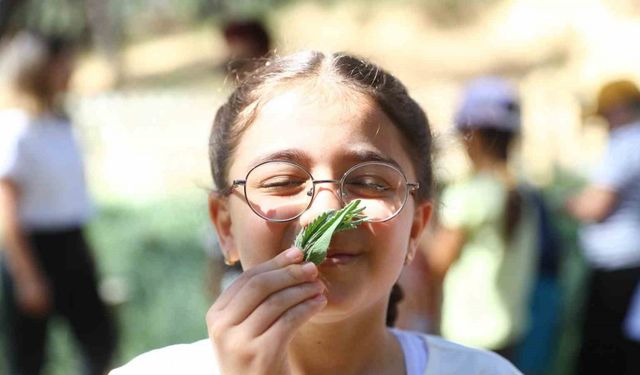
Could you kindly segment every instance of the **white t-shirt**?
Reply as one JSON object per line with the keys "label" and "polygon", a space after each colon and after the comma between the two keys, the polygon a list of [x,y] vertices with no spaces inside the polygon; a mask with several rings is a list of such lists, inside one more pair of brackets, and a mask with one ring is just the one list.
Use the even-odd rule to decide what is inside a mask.
{"label": "white t-shirt", "polygon": [[[414,375],[417,370],[419,374],[428,375],[523,375],[517,369],[506,360],[494,353],[482,350],[465,347],[442,339],[437,337],[413,332],[392,330],[400,342],[404,353],[408,375]],[[113,370],[109,375],[216,375],[220,374],[217,364],[215,352],[210,341],[206,339],[190,344],[174,345],[148,352],[135,358],[123,367]],[[339,369],[336,369],[335,374],[340,374]]]}
{"label": "white t-shirt", "polygon": [[612,189],[617,193],[618,199],[614,209],[605,219],[600,222],[588,224],[581,229],[580,238],[587,259],[593,267],[605,269],[620,269],[640,265],[640,121],[611,130],[606,152],[591,178],[591,184],[607,189]]}
{"label": "white t-shirt", "polygon": [[9,179],[17,185],[20,193],[18,199],[18,214],[20,222],[25,230],[43,230],[67,228],[84,224],[92,215],[92,207],[86,186],[83,162],[69,122],[65,119],[49,115],[34,118],[19,110],[0,110],[0,179]]}

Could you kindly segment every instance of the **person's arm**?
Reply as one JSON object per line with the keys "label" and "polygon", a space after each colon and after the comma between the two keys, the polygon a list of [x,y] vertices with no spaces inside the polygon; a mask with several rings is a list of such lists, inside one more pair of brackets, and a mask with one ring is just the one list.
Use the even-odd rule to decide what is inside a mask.
{"label": "person's arm", "polygon": [[463,229],[451,229],[439,226],[432,237],[431,235],[428,243],[424,243],[420,248],[425,254],[428,272],[429,284],[428,288],[429,296],[429,314],[432,319],[432,327],[433,333],[440,333],[440,328],[444,278],[448,270],[460,255],[463,246],[466,240],[465,234]]}
{"label": "person's arm", "polygon": [[600,222],[607,218],[615,208],[618,201],[618,196],[615,190],[594,186],[589,186],[579,194],[571,198],[567,201],[565,206],[568,213],[577,219],[584,222]]}
{"label": "person's arm", "polygon": [[447,228],[440,226],[436,231],[431,244],[427,253],[429,269],[434,278],[438,280],[443,280],[449,268],[459,256],[466,239],[464,230],[460,228]]}
{"label": "person's arm", "polygon": [[0,179],[0,218],[4,236],[6,255],[8,266],[13,278],[16,297],[19,308],[32,315],[42,315],[48,311],[50,302],[48,284],[37,263],[18,219],[18,204],[19,190],[15,183],[8,179]]}

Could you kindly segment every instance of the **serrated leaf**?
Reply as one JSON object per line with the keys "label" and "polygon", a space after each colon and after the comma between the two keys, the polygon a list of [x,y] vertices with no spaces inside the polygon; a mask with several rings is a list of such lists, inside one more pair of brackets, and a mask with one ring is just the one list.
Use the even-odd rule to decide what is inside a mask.
{"label": "serrated leaf", "polygon": [[340,210],[336,211],[328,211],[321,214],[302,230],[296,237],[294,245],[302,249],[305,255],[304,260],[312,262],[319,265],[326,257],[327,252],[332,236],[336,232],[351,229],[353,229],[366,220],[366,218],[362,213],[365,207],[358,207],[360,201],[356,199]]}
{"label": "serrated leaf", "polygon": [[310,238],[317,230],[321,226],[326,222],[335,211],[331,210],[332,211],[327,211],[319,215],[303,230],[299,232],[294,243],[297,248],[304,249]]}

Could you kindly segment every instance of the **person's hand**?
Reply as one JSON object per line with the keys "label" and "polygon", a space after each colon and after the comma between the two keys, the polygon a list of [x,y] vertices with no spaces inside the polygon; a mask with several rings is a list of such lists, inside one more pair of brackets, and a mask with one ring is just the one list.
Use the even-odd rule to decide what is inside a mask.
{"label": "person's hand", "polygon": [[318,269],[312,262],[301,264],[303,255],[300,249],[290,248],[268,261],[246,271],[230,286],[223,292],[207,313],[208,332],[216,350],[221,371],[226,375],[250,374],[255,375],[282,375],[289,374],[289,367],[287,361],[287,348],[297,329],[325,306],[327,301],[324,295],[325,286],[318,278]]}
{"label": "person's hand", "polygon": [[28,315],[38,317],[45,316],[49,311],[51,307],[51,293],[49,285],[46,279],[41,275],[36,274],[34,275],[30,275],[16,279],[15,286],[16,301],[19,309]]}

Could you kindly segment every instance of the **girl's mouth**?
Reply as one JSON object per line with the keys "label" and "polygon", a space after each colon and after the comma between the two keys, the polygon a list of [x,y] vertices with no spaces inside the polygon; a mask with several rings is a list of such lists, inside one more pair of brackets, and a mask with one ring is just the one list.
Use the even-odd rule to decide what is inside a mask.
{"label": "girl's mouth", "polygon": [[330,253],[322,263],[321,266],[332,266],[345,265],[350,263],[356,260],[359,256],[359,254],[355,254],[335,252],[336,253]]}

